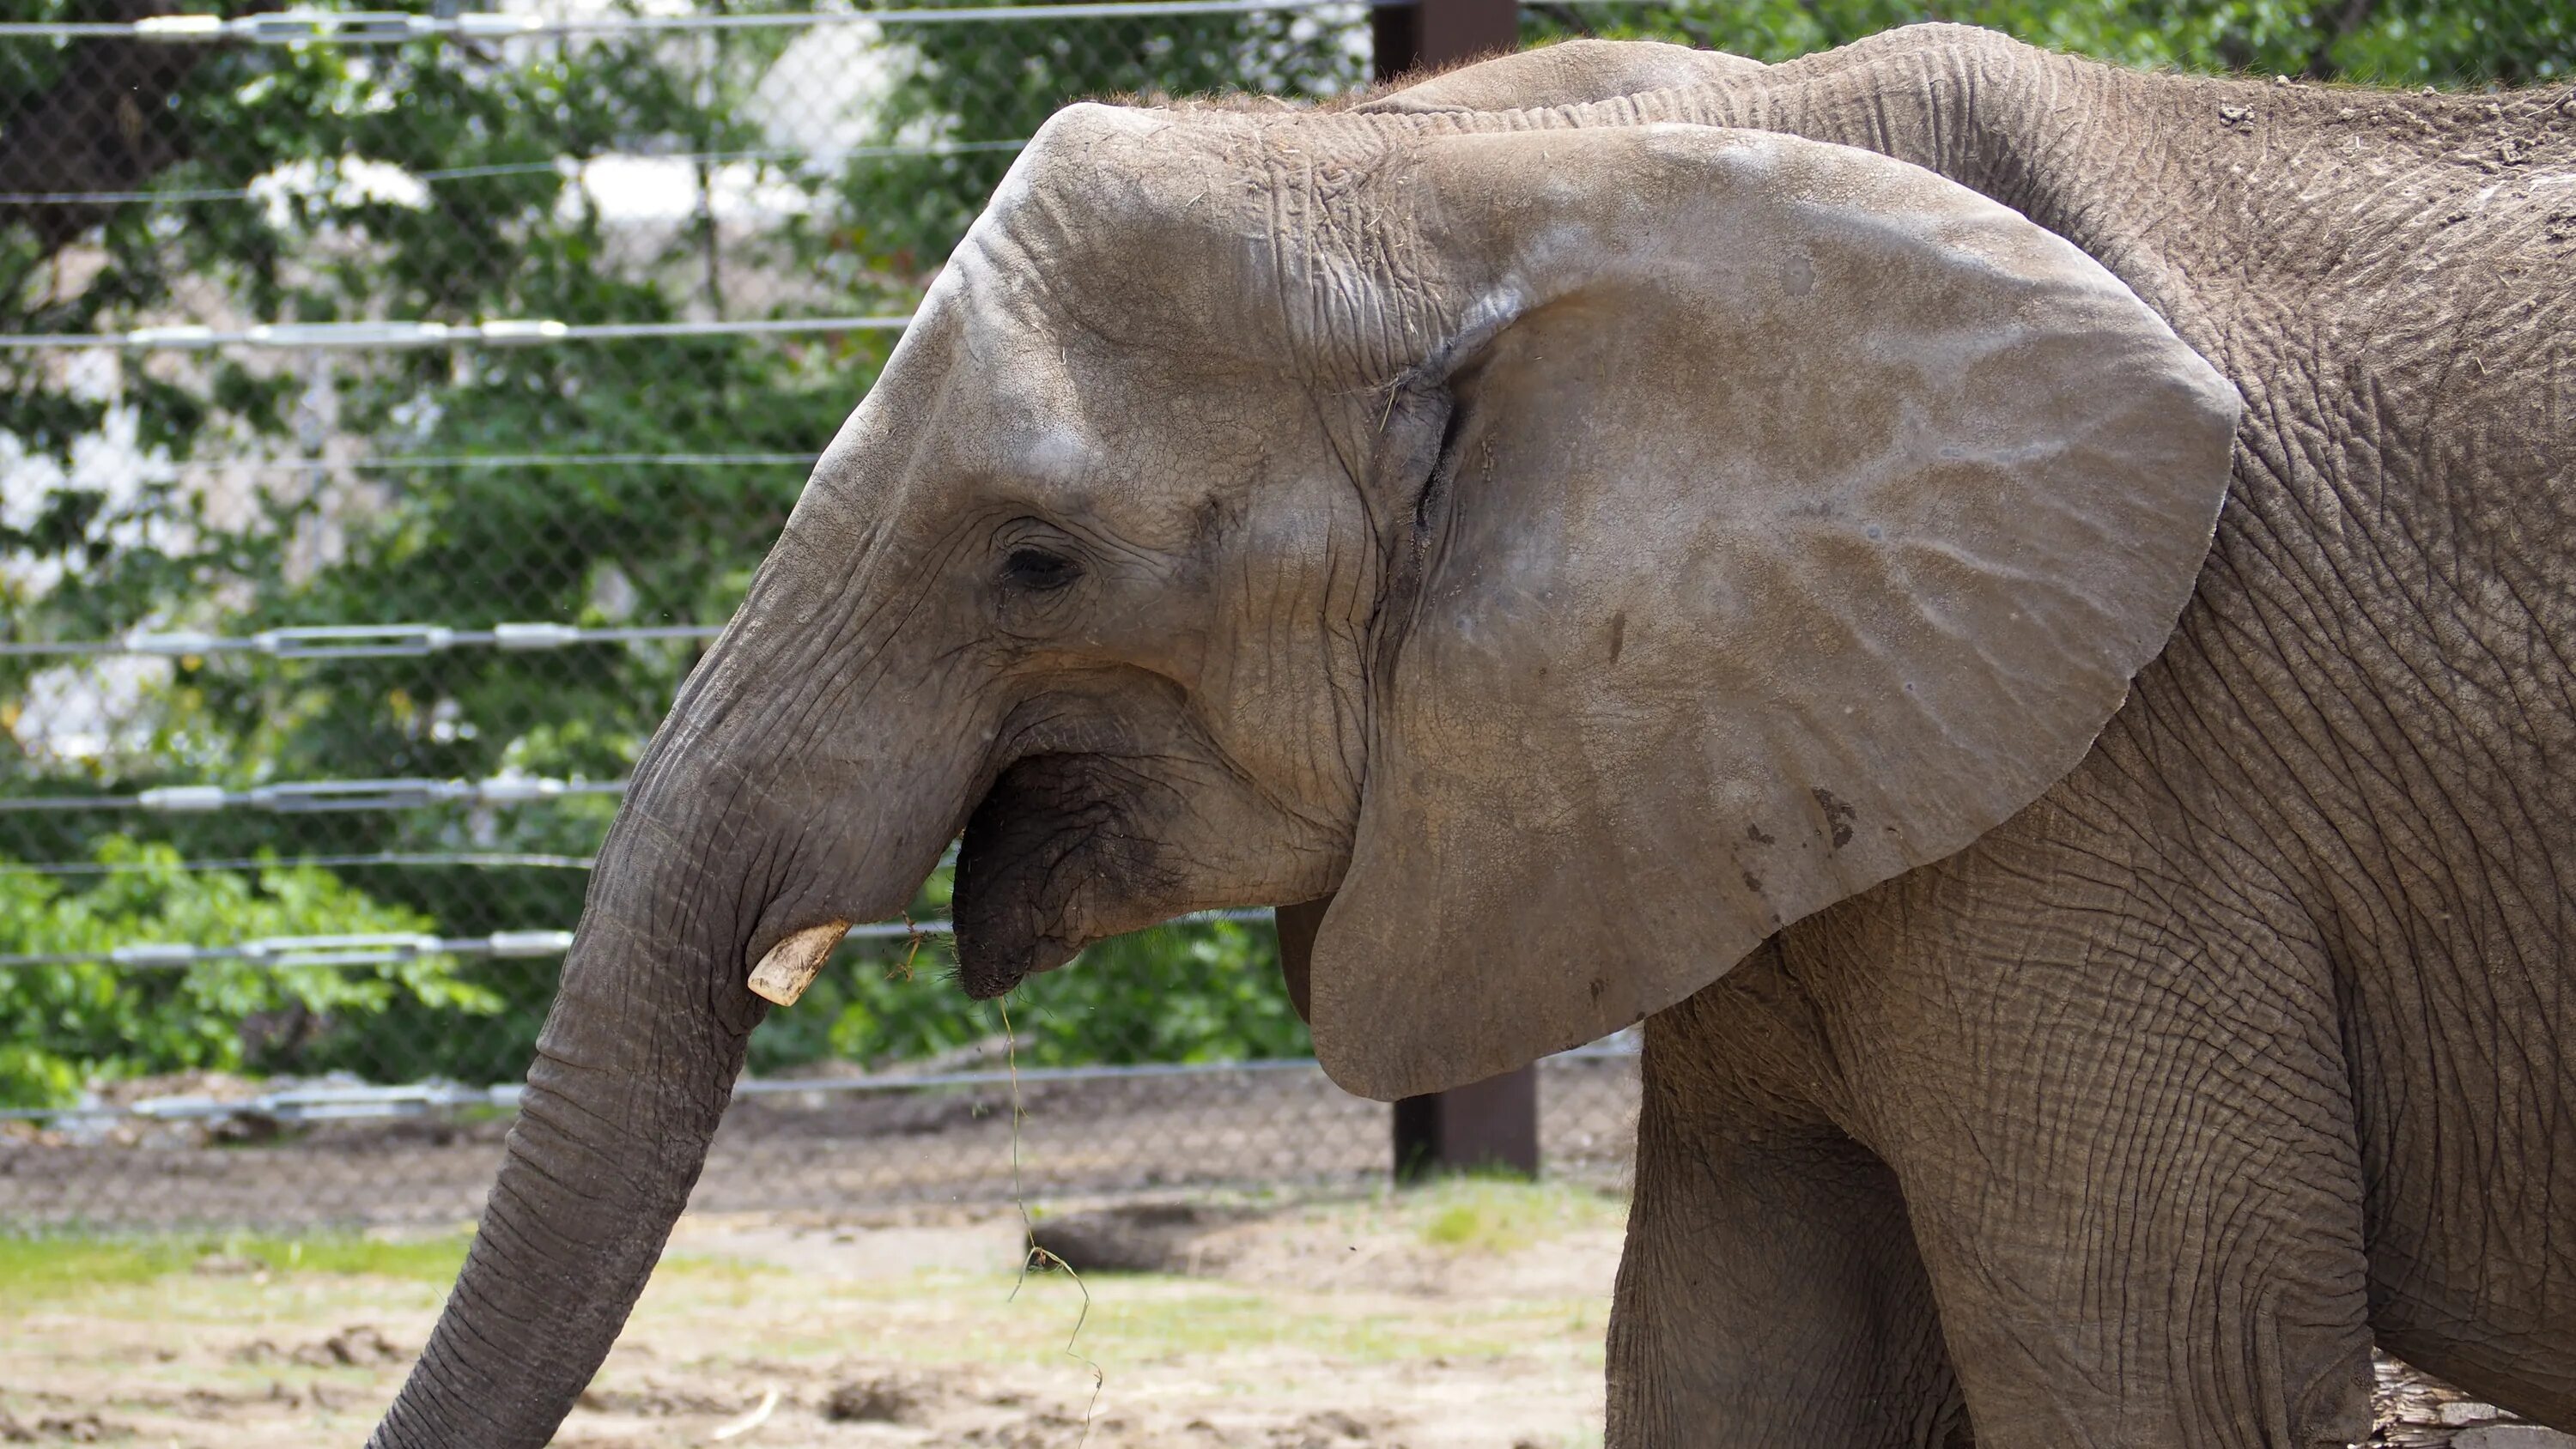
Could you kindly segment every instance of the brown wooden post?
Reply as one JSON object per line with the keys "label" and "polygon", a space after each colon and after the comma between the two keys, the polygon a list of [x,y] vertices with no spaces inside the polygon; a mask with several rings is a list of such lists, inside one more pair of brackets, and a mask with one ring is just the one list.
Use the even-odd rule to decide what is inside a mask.
{"label": "brown wooden post", "polygon": [[1516,48],[1518,31],[1518,0],[1418,0],[1411,4],[1380,4],[1372,11],[1373,73],[1378,82],[1392,81],[1418,69],[1441,66]]}
{"label": "brown wooden post", "polygon": [[[1502,1171],[1535,1177],[1539,1166],[1536,1069],[1532,1066],[1447,1092],[1399,1100],[1393,1111],[1393,1150],[1396,1181],[1413,1182],[1444,1173],[1469,1170]],[[1409,74],[1516,48],[1518,33],[1518,0],[1418,0],[1410,5],[1380,5],[1371,12],[1375,78],[1383,84]]]}
{"label": "brown wooden post", "polygon": [[1416,1183],[1445,1174],[1474,1171],[1536,1176],[1539,1164],[1536,1068],[1529,1066],[1446,1092],[1400,1099],[1393,1108],[1394,1174],[1399,1184]]}

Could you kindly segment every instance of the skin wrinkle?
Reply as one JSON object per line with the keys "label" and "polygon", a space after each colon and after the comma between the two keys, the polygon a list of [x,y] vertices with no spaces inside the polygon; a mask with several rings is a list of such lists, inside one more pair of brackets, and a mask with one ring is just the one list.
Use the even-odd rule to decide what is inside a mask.
{"label": "skin wrinkle", "polygon": [[[2240,908],[2241,929],[2228,935],[2248,937],[2270,928],[2294,906],[2292,888],[2248,842],[2236,838],[2224,820],[2194,807],[2171,785],[2169,774],[2133,769],[2125,751],[2114,751],[2105,756],[2108,767],[2118,771],[2131,792],[2159,795],[2182,819],[2184,829],[2205,857],[2223,860],[2223,868],[2201,873]],[[2186,893],[2172,874],[2150,877],[2158,883],[2157,904],[2179,916],[2187,908]],[[2321,951],[2321,944],[2311,936],[2289,938],[2285,943]],[[2261,898],[2254,893],[2258,880],[2269,893]]]}
{"label": "skin wrinkle", "polygon": [[[2292,637],[2279,631],[2273,616],[2258,610],[2255,617],[2267,632],[2262,644],[2282,658],[2296,657]],[[2344,781],[2357,781],[2363,773],[2353,755],[2339,737],[2327,731],[2321,741],[2335,753],[2335,763]],[[2313,716],[2323,719],[2322,699],[2307,690],[2295,673],[2289,678],[2297,697],[2296,703]],[[2299,772],[2295,764],[2276,751],[2268,734],[2256,735],[2261,747],[2273,750],[2271,758],[2295,775]],[[2203,667],[2213,674],[2217,672],[2218,653],[2202,652]],[[2352,875],[2341,882],[2346,888],[2361,884],[2377,890],[2377,883]],[[2194,720],[2203,730],[2214,733],[2214,721],[2205,716]],[[2328,857],[2310,854],[2311,864],[2321,863]],[[2188,628],[2180,638],[2189,643],[2192,636]],[[2192,697],[2187,692],[2180,697],[2187,700]]]}
{"label": "skin wrinkle", "polygon": [[[2449,716],[2454,739],[2442,743],[2473,748],[2485,757],[2490,770],[2487,778],[2501,783],[2517,817],[2527,829],[2538,829],[2538,818],[2505,761],[2494,750],[2475,738],[2475,732],[2455,714]],[[2471,631],[2463,640],[2464,645],[2481,653],[2501,670],[2506,668],[2503,660]],[[2543,852],[2538,857],[2543,867],[2549,871],[2552,885],[2558,888],[2553,893],[2563,909],[2565,891],[2548,854]],[[2499,876],[2508,881],[2514,877],[2510,870],[2489,873],[2488,880]],[[2517,846],[2520,837],[2507,837],[2507,847]],[[2417,752],[2427,758],[2438,757],[2419,747]],[[2507,860],[2496,863],[2509,866],[2513,862]],[[2486,843],[2478,840],[2477,845],[2483,849]]]}
{"label": "skin wrinkle", "polygon": [[[2416,672],[2416,684],[2429,695],[2439,698],[2439,694],[2432,684],[2432,680],[2421,676],[2421,672]],[[2395,641],[2391,641],[2383,632],[2374,641],[2380,644],[2380,649],[2384,649],[2390,654],[2401,654]],[[2443,790],[2439,782],[2433,782],[2438,794],[2442,792],[2442,803],[2452,808],[2452,812],[2458,817],[2458,803],[2447,797],[2447,790]],[[2458,880],[2454,881],[2455,891],[2458,891]],[[2391,715],[2391,723],[2393,723],[2393,710],[2387,710]],[[2409,672],[2414,672],[2414,668],[2409,663]],[[2493,757],[2488,757],[2492,764],[2496,764]],[[2455,734],[2460,734],[2459,728],[2455,728]],[[2451,721],[2457,726],[2459,721]]]}
{"label": "skin wrinkle", "polygon": [[[2327,730],[2323,741],[2331,750],[2337,767],[2349,778],[2366,774],[2360,767],[2365,758],[2357,747],[2341,735]],[[2401,910],[2401,899],[2360,869],[2335,881],[2346,889],[2358,884],[2375,894],[2380,892],[2380,906],[2391,911]],[[2403,831],[2404,818],[2370,818],[2366,828],[2384,831]],[[2299,702],[2313,709],[2327,701],[2301,689]],[[2383,777],[2379,784],[2396,789],[2394,777]],[[2365,811],[2375,811],[2375,806],[2365,803]]]}

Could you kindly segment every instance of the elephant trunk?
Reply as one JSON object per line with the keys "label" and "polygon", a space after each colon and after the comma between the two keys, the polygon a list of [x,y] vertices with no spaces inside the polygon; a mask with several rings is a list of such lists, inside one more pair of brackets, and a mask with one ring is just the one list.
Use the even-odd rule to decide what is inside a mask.
{"label": "elephant trunk", "polygon": [[746,897],[738,872],[707,869],[745,844],[724,790],[675,783],[669,730],[646,766],[602,849],[585,912],[534,1060],[503,1164],[461,1276],[421,1357],[370,1445],[489,1449],[546,1444],[604,1358],[652,1271],[698,1177],[744,1059],[748,1034],[766,1008],[743,988],[742,954],[762,901]]}
{"label": "elephant trunk", "polygon": [[[809,487],[732,624],[693,671],[641,761],[596,860],[587,901],[478,1233],[429,1344],[370,1442],[379,1449],[510,1449],[547,1443],[623,1327],[696,1183],[767,1003],[751,989],[751,960],[790,939],[811,943],[822,924],[881,919],[904,906],[963,821],[981,765],[945,735],[906,724],[945,717],[952,704],[880,631],[826,626],[879,613],[866,607],[869,554],[846,543],[866,531],[827,487]],[[889,699],[846,687],[861,670]],[[818,479],[848,471],[828,461]]]}

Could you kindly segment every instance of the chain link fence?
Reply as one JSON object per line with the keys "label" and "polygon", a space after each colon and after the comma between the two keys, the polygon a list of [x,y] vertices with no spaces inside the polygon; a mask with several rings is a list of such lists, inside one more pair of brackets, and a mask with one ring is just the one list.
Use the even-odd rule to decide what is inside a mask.
{"label": "chain link fence", "polygon": [[[168,13],[160,0],[22,0],[0,27],[0,596],[0,1227],[442,1222],[477,1212],[623,775],[780,526],[819,447],[864,392],[930,274],[1044,116],[1079,96],[1245,90],[1322,98],[1369,79],[1370,9],[1344,0],[1199,0],[858,10],[562,4],[400,14],[260,7],[226,18]],[[1009,1193],[1015,1080],[1028,1191],[1358,1181],[1387,1170],[1388,1114],[1327,1084],[1279,987],[1267,913],[1231,913],[1109,943],[1013,996],[1011,1028],[948,981],[944,866],[904,920],[859,930],[801,1004],[767,1023],[698,1195],[702,1207],[804,1207]],[[1633,1115],[1633,1058],[1606,1048],[1547,1066],[1543,1142],[1552,1165],[1616,1175]]]}
{"label": "chain link fence", "polygon": [[[809,10],[766,0],[505,0],[400,13],[254,3],[226,17],[172,13],[169,0],[13,0],[0,10],[0,1028],[0,1225],[445,1219],[475,1210],[628,765],[786,517],[816,451],[866,390],[931,273],[1042,119],[1078,96],[1251,90],[1318,99],[1365,84],[1391,17],[1357,0],[1170,0]],[[1005,1192],[1009,1071],[1020,1069],[1030,1187],[1348,1179],[1386,1167],[1386,1114],[1324,1085],[1275,978],[1275,942],[1261,917],[1197,920],[1107,944],[1013,996],[1014,1033],[946,981],[944,869],[903,920],[856,933],[805,999],[755,1034],[749,1083],[701,1188],[711,1204]],[[2540,0],[2393,0],[2311,14],[2249,0],[1963,1],[1944,13],[2127,63],[2470,86],[2561,78],[2576,64],[2576,13]],[[1777,60],[1924,16],[1889,0],[1533,0],[1518,9],[1521,36],[1650,35]],[[1609,1049],[1546,1066],[1541,1140],[1551,1163],[1614,1173],[1634,1107],[1633,1060]]]}

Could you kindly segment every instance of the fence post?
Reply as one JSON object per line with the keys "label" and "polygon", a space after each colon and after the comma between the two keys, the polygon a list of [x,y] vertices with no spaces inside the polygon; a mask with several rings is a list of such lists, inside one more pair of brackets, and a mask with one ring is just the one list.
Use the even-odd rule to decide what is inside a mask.
{"label": "fence post", "polygon": [[1417,0],[1411,4],[1378,4],[1371,12],[1374,78],[1382,84],[1421,68],[1435,67],[1514,48],[1518,40],[1518,0]]}
{"label": "fence post", "polygon": [[1539,1162],[1536,1066],[1532,1065],[1446,1092],[1400,1099],[1392,1111],[1394,1174],[1398,1184],[1416,1183],[1447,1173],[1475,1170],[1535,1177]]}
{"label": "fence post", "polygon": [[[1415,1182],[1441,1173],[1473,1169],[1507,1171],[1535,1177],[1539,1166],[1536,1068],[1531,1066],[1447,1092],[1403,1099],[1395,1104],[1393,1115],[1394,1172],[1397,1182]],[[1411,5],[1380,5],[1371,12],[1375,78],[1382,84],[1414,71],[1515,48],[1518,28],[1518,0],[1418,0]]]}

